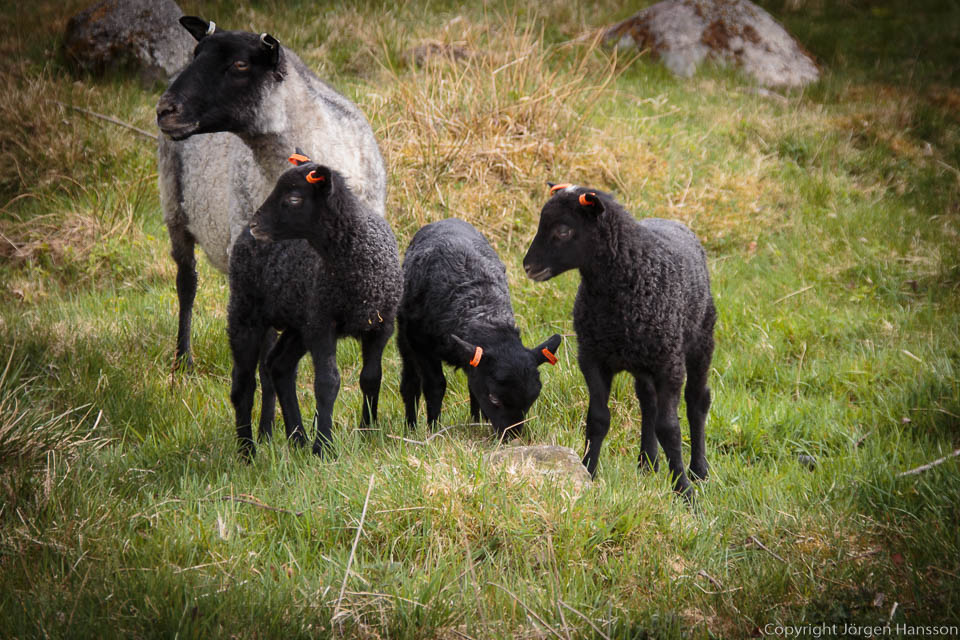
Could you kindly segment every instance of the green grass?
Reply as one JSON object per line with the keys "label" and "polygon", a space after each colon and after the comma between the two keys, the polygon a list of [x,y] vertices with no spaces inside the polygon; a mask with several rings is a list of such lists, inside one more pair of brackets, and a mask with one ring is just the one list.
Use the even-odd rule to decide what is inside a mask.
{"label": "green grass", "polygon": [[[336,458],[321,461],[278,440],[260,447],[254,465],[238,463],[229,393],[230,355],[225,334],[226,279],[202,260],[194,330],[195,373],[170,375],[175,333],[174,269],[159,211],[153,142],[48,100],[81,106],[153,131],[153,108],[163,87],[141,85],[133,73],[103,78],[72,74],[57,52],[67,18],[83,6],[78,1],[0,7],[0,158],[0,364],[0,478],[0,628],[5,637],[699,638],[752,636],[775,624],[960,624],[960,484],[957,458],[916,475],[897,476],[960,447],[960,88],[957,84],[960,13],[951,2],[794,3],[765,2],[824,65],[821,83],[780,100],[755,95],[748,80],[729,70],[705,69],[689,80],[676,80],[656,64],[573,40],[589,29],[624,18],[631,10],[613,3],[503,3],[474,7],[423,1],[386,9],[377,3],[185,3],[184,8],[230,26],[269,30],[364,109],[378,133],[390,170],[388,215],[403,247],[421,224],[449,216],[468,218],[489,236],[507,265],[518,321],[529,344],[557,331],[567,335],[521,442],[582,447],[587,394],[576,363],[571,311],[579,276],[572,272],[542,284],[525,279],[520,263],[547,195],[544,181],[568,180],[613,191],[637,215],[675,218],[690,225],[706,244],[719,317],[707,441],[712,473],[693,512],[672,495],[666,473],[638,476],[639,408],[627,377],[616,378],[611,401],[613,420],[595,484],[585,491],[486,469],[480,456],[498,445],[486,427],[470,426],[465,380],[451,374],[443,422],[456,426],[425,444],[426,427],[407,435],[398,393],[399,357],[388,345],[378,430],[359,431],[358,345],[344,341],[337,355],[344,383],[334,412]],[[406,51],[426,41],[460,46],[476,54],[466,62],[411,66]],[[312,411],[312,366],[305,360],[298,387],[304,412]]]}

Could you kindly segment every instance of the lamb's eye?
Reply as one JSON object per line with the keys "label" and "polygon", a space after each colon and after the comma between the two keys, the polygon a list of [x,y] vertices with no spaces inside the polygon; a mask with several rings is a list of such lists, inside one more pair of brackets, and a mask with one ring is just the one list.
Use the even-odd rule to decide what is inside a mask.
{"label": "lamb's eye", "polygon": [[495,395],[491,393],[492,394],[488,394],[488,400],[493,406],[498,408],[502,406],[501,400]]}
{"label": "lamb's eye", "polygon": [[560,225],[554,230],[553,235],[556,240],[563,241],[569,240],[573,234],[573,229],[565,225]]}
{"label": "lamb's eye", "polygon": [[302,204],[302,199],[299,195],[295,194],[291,194],[285,197],[284,203],[287,207],[294,208],[300,207]]}
{"label": "lamb's eye", "polygon": [[238,60],[233,63],[233,69],[240,72],[246,72],[249,70],[250,66],[248,62],[242,60]]}

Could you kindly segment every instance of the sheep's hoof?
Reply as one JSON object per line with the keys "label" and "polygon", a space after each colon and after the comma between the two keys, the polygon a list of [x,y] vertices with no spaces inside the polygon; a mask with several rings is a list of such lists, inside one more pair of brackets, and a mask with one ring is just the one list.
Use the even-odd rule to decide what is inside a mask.
{"label": "sheep's hoof", "polygon": [[173,364],[171,368],[171,373],[193,373],[194,369],[194,363],[191,354],[188,352],[184,353],[178,352],[175,355]]}
{"label": "sheep's hoof", "polygon": [[330,460],[335,457],[335,453],[332,444],[318,441],[315,441],[312,446],[312,453],[317,456],[322,460]]}
{"label": "sheep's hoof", "polygon": [[247,464],[251,464],[255,458],[256,450],[255,446],[252,441],[241,441],[239,448],[238,455],[241,462]]}
{"label": "sheep's hoof", "polygon": [[657,472],[659,468],[659,461],[657,456],[649,457],[644,453],[641,453],[638,460],[638,471],[644,474]]}
{"label": "sheep's hoof", "polygon": [[708,475],[708,471],[709,467],[705,461],[701,464],[691,464],[689,468],[688,474],[690,478],[695,481],[702,481],[707,479]]}

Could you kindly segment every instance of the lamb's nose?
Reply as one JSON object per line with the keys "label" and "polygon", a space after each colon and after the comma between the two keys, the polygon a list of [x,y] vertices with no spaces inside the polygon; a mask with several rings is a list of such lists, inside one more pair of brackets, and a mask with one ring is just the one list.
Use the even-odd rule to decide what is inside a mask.
{"label": "lamb's nose", "polygon": [[156,113],[158,121],[164,117],[177,114],[179,111],[179,105],[167,98],[161,98],[156,108]]}

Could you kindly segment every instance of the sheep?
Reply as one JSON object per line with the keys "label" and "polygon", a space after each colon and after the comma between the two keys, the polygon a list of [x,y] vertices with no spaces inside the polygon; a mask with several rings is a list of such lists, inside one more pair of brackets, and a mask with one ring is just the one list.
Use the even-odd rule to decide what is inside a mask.
{"label": "sheep", "polygon": [[377,419],[383,349],[392,333],[401,296],[402,278],[397,242],[387,221],[355,195],[340,172],[295,155],[290,159],[298,165],[281,175],[275,188],[236,241],[230,257],[229,276],[228,332],[233,359],[231,398],[236,414],[236,426],[241,456],[248,459],[254,455],[251,421],[256,366],[263,337],[272,327],[282,332],[266,359],[266,368],[282,409],[287,435],[298,446],[306,440],[295,389],[298,362],[308,350],[314,363],[317,432],[312,451],[319,456],[331,442],[332,412],[340,381],[336,363],[337,338],[350,337],[360,339],[363,362],[359,380],[363,396],[362,425]]}
{"label": "sheep", "polygon": [[481,413],[490,421],[500,437],[519,435],[525,415],[541,391],[538,367],[548,361],[554,364],[562,336],[556,334],[534,349],[523,347],[512,310],[505,267],[485,238],[470,224],[458,219],[448,219],[426,225],[416,233],[406,252],[403,263],[404,292],[397,318],[397,344],[402,360],[400,392],[404,402],[408,428],[415,429],[420,392],[425,397],[428,423],[434,429],[440,416],[446,385],[442,361],[464,370],[467,377],[472,419],[479,422]]}
{"label": "sheep", "polygon": [[578,340],[578,362],[589,391],[584,466],[595,476],[601,446],[610,424],[608,402],[613,375],[624,370],[632,374],[642,414],[640,468],[657,470],[657,440],[663,446],[676,491],[693,500],[693,490],[684,471],[677,411],[681,387],[686,373],[685,399],[690,430],[691,448],[690,475],[695,479],[707,478],[704,427],[711,400],[707,381],[714,345],[715,312],[704,250],[692,231],[679,222],[652,218],[637,221],[610,194],[568,184],[551,185],[552,196],[543,207],[537,231],[523,261],[527,277],[542,282],[571,269],[579,269],[581,278],[573,312],[574,326]]}
{"label": "sheep", "polygon": [[226,273],[230,251],[253,212],[268,195],[285,167],[289,150],[299,145],[319,163],[337,167],[359,199],[379,216],[385,215],[386,175],[383,160],[370,124],[354,104],[317,78],[292,51],[282,46],[272,35],[223,30],[201,18],[185,15],[179,22],[198,41],[192,61],[176,76],[156,105],[157,122],[161,132],[158,149],[159,187],[164,220],[171,240],[171,254],[177,266],[176,287],[180,305],[174,367],[192,368],[190,336],[193,306],[197,287],[195,247],[198,243],[216,269]]}

